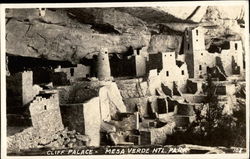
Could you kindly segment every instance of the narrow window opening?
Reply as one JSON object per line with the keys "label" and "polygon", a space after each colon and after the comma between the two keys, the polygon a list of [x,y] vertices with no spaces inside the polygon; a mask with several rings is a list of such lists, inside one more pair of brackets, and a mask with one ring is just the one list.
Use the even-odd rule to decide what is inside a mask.
{"label": "narrow window opening", "polygon": [[199,70],[202,70],[202,66],[200,64],[199,66]]}
{"label": "narrow window opening", "polygon": [[137,50],[137,55],[141,54],[140,53],[140,50],[138,48]]}
{"label": "narrow window opening", "polygon": [[169,71],[166,71],[166,76],[169,76]]}
{"label": "narrow window opening", "polygon": [[198,37],[198,30],[196,30],[196,34]]}
{"label": "narrow window opening", "polygon": [[71,68],[70,71],[71,76],[74,76],[74,68]]}
{"label": "narrow window opening", "polygon": [[190,48],[190,44],[188,44],[188,51]]}
{"label": "narrow window opening", "polygon": [[235,45],[235,50],[237,50],[237,46],[238,47],[236,42]]}
{"label": "narrow window opening", "polygon": [[44,110],[47,110],[47,108],[45,104],[44,106]]}
{"label": "narrow window opening", "polygon": [[203,53],[201,53],[201,56],[203,56]]}
{"label": "narrow window opening", "polygon": [[181,71],[182,75],[184,75],[184,70]]}

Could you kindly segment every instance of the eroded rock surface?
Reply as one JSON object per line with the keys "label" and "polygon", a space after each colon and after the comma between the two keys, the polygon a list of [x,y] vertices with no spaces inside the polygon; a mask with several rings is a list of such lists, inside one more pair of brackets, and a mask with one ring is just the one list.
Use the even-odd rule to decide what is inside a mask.
{"label": "eroded rock surface", "polygon": [[[218,29],[209,29],[206,33],[206,44],[208,49],[211,44],[211,39],[215,36],[220,36],[223,40],[242,39],[243,33],[241,28],[239,27],[237,19],[226,11],[222,9],[214,7],[198,7],[200,6],[183,9],[179,12],[168,7],[163,8],[141,7],[115,8],[88,8],[66,9],[47,9],[44,16],[39,16],[39,9],[6,9],[6,52],[10,54],[35,57],[40,57],[57,60],[68,60],[77,63],[82,57],[92,58],[93,55],[98,53],[101,47],[106,47],[111,53],[123,53],[127,51],[129,47],[138,48],[146,47],[149,53],[154,53],[162,51],[175,51],[179,53],[182,43],[182,35],[186,27],[191,27],[199,25],[216,27]],[[239,19],[244,12],[239,5],[236,15]]]}

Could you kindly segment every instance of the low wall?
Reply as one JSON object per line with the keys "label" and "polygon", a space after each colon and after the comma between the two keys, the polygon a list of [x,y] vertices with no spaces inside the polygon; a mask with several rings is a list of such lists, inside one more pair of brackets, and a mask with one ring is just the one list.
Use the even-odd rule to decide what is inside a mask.
{"label": "low wall", "polygon": [[187,102],[192,103],[203,103],[206,97],[206,95],[202,95],[188,94],[182,94],[182,96]]}

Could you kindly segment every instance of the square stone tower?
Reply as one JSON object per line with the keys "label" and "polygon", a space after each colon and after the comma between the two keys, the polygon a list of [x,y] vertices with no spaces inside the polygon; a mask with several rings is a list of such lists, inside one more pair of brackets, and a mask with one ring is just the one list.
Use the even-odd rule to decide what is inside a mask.
{"label": "square stone tower", "polygon": [[58,92],[53,90],[50,92],[42,92],[38,95],[35,98],[32,102],[29,107],[33,127],[35,128],[40,136],[47,136],[55,133],[58,131],[62,130],[64,127],[62,121],[60,109],[59,104]]}
{"label": "square stone tower", "polygon": [[189,74],[189,77],[192,78],[199,78],[205,74],[206,74],[206,60],[209,60],[204,57],[208,54],[207,53],[205,49],[204,31],[201,27],[197,27],[195,28],[189,28],[185,30],[184,41],[184,47],[185,61],[186,61]]}

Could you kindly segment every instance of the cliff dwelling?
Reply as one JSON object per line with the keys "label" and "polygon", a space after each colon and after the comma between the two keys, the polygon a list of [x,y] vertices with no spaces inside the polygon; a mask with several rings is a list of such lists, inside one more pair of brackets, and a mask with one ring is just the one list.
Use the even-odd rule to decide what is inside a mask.
{"label": "cliff dwelling", "polygon": [[[240,35],[245,28],[233,18],[225,17],[220,7],[204,6],[197,6],[185,14],[178,16],[170,9],[159,7],[134,7],[100,8],[96,7],[84,8],[46,8],[6,9],[6,69],[7,147],[8,154],[13,155],[37,151],[61,149],[68,150],[81,148],[103,152],[106,147],[113,148],[144,148],[165,147],[173,145],[186,146],[189,153],[202,152],[231,152],[231,146],[239,147],[246,151],[244,136],[244,115],[246,95],[246,60],[246,43]],[[234,134],[237,129],[242,133],[237,140],[242,142],[236,142],[236,137],[226,136],[226,132]],[[229,121],[235,124],[231,128],[221,125],[228,125]],[[224,136],[226,139],[217,139]],[[108,154],[112,152],[107,150]]]}

